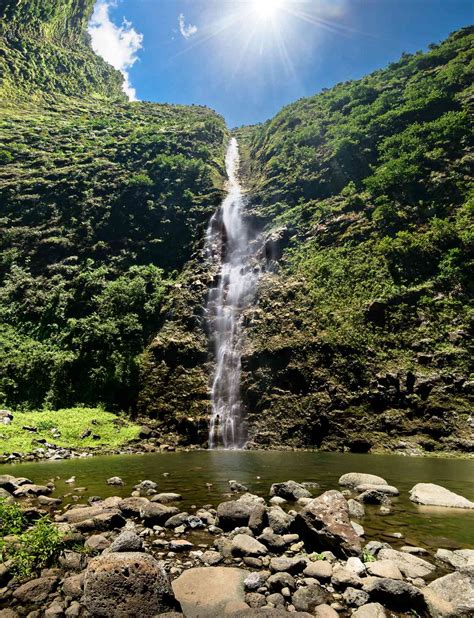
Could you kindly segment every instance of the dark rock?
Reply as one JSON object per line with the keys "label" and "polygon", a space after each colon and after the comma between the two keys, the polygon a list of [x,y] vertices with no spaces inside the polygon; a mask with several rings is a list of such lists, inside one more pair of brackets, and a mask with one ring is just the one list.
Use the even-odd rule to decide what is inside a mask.
{"label": "dark rock", "polygon": [[287,586],[290,590],[296,590],[296,584],[295,580],[289,573],[285,572],[277,572],[272,575],[268,578],[266,583],[271,591],[280,591]]}
{"label": "dark rock", "polygon": [[80,599],[83,593],[84,573],[79,574],[70,576],[65,578],[62,583],[62,588],[64,595],[72,598],[73,599]]}
{"label": "dark rock", "polygon": [[390,500],[385,493],[376,489],[369,489],[360,494],[357,499],[362,503],[373,504],[390,504]]}
{"label": "dark rock", "polygon": [[248,488],[242,484],[234,480],[230,480],[229,482],[230,490],[233,492],[240,493],[247,492]]}
{"label": "dark rock", "polygon": [[83,603],[89,612],[94,616],[102,617],[127,618],[131,616],[139,616],[145,618],[151,618],[161,613],[177,609],[177,605],[172,592],[168,578],[161,564],[148,554],[144,553],[108,553],[91,560],[85,573]]}
{"label": "dark rock", "polygon": [[254,538],[246,534],[237,534],[232,540],[232,555],[237,556],[246,556],[257,557],[265,555],[268,553],[267,547]]}
{"label": "dark rock", "polygon": [[295,526],[301,536],[312,550],[318,551],[329,550],[342,557],[348,557],[352,555],[361,555],[361,544],[358,536],[351,524],[348,504],[343,495],[337,491],[327,491],[304,507],[296,517]]}
{"label": "dark rock", "polygon": [[141,426],[139,432],[139,438],[142,439],[150,439],[153,435],[153,430],[149,427],[145,426]]}
{"label": "dark rock", "polygon": [[328,593],[318,584],[312,584],[308,586],[299,588],[292,596],[292,603],[297,611],[304,611],[313,613],[318,605],[324,604],[328,601],[329,597]]}
{"label": "dark rock", "polygon": [[268,520],[266,508],[264,504],[255,504],[251,510],[248,522],[248,527],[256,534],[260,533],[265,527]]}
{"label": "dark rock", "polygon": [[18,498],[27,497],[33,497],[50,494],[52,493],[52,488],[47,486],[32,484],[24,484],[17,488],[13,493],[14,496]]}
{"label": "dark rock", "polygon": [[137,517],[140,515],[141,509],[147,505],[149,501],[146,497],[129,497],[123,499],[118,505],[119,509],[125,517]]}
{"label": "dark rock", "polygon": [[371,600],[379,602],[384,606],[394,611],[423,610],[425,606],[423,596],[419,589],[407,582],[385,578],[372,578],[363,586],[363,590],[369,594]]}
{"label": "dark rock", "polygon": [[267,513],[268,525],[277,534],[283,535],[288,533],[292,527],[295,520],[295,516],[285,512],[281,507],[277,506],[272,506],[267,509]]}
{"label": "dark rock", "polygon": [[290,501],[295,501],[301,498],[311,497],[311,493],[302,485],[291,480],[284,482],[280,483],[276,483],[271,486],[270,492],[270,496],[277,496]]}
{"label": "dark rock", "polygon": [[151,527],[154,525],[162,525],[168,520],[179,513],[178,508],[166,506],[158,503],[152,503],[150,502],[140,509],[140,516],[143,520],[146,526]]}
{"label": "dark rock", "polygon": [[229,531],[239,527],[244,527],[248,526],[250,516],[254,507],[253,505],[239,500],[220,503],[217,508],[217,518],[216,525],[223,529],[225,531]]}
{"label": "dark rock", "polygon": [[16,477],[15,477],[11,475],[0,475],[0,488],[5,490],[9,493],[11,494],[19,487]]}
{"label": "dark rock", "polygon": [[124,530],[113,542],[110,546],[110,552],[138,552],[143,551],[143,542],[141,538],[134,532],[130,530]]}
{"label": "dark rock", "polygon": [[346,604],[352,607],[359,607],[365,604],[369,601],[369,595],[368,593],[358,589],[350,587],[347,587],[343,594],[343,598]]}
{"label": "dark rock", "polygon": [[41,577],[29,581],[22,585],[13,592],[13,596],[22,604],[33,604],[38,605],[44,603],[50,594],[54,592],[57,587],[59,580],[57,577]]}
{"label": "dark rock", "polygon": [[272,558],[270,562],[270,567],[273,572],[277,572],[298,573],[304,570],[307,564],[305,559],[299,556],[293,557],[285,557]]}

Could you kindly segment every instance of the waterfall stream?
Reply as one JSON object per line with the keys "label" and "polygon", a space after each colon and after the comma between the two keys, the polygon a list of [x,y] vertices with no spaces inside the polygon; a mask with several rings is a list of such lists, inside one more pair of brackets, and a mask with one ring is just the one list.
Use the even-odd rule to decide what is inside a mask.
{"label": "waterfall stream", "polygon": [[226,169],[228,177],[227,195],[220,207],[211,220],[207,231],[206,250],[208,258],[219,265],[219,273],[216,284],[209,292],[207,310],[211,336],[213,340],[215,353],[215,372],[213,378],[211,395],[212,409],[209,436],[209,448],[241,448],[245,446],[247,435],[242,414],[240,390],[242,344],[243,326],[243,311],[252,302],[260,271],[256,258],[261,247],[259,243],[251,238],[247,223],[243,217],[244,200],[238,176],[240,159],[237,139],[231,138],[226,157]]}

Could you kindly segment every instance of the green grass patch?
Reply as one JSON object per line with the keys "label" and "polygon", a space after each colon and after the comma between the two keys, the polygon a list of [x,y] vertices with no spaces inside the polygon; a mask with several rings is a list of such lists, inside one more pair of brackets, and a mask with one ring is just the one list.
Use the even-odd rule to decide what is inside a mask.
{"label": "green grass patch", "polygon": [[[138,437],[139,427],[124,416],[119,416],[99,408],[71,408],[52,411],[48,410],[42,411],[16,412],[10,425],[0,426],[0,453],[8,453],[15,452],[26,453],[43,446],[36,441],[40,438],[46,439],[48,443],[70,448],[103,446],[116,447]],[[35,427],[37,432],[22,429],[24,426]],[[80,438],[88,429],[92,434],[85,438]],[[54,429],[60,433],[60,437],[53,437]],[[93,435],[100,436],[96,440]]]}

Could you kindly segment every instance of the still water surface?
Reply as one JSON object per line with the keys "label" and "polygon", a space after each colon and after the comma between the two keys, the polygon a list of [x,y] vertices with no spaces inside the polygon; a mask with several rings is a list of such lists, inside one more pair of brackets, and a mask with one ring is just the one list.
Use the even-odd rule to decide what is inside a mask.
{"label": "still water surface", "polygon": [[[379,475],[400,489],[400,497],[393,499],[393,511],[388,515],[380,515],[376,506],[366,506],[367,515],[361,522],[365,528],[367,538],[384,539],[383,535],[398,532],[405,536],[399,541],[386,537],[393,545],[410,544],[420,545],[432,550],[438,547],[451,548],[474,548],[474,511],[420,507],[410,502],[407,491],[418,482],[431,482],[441,485],[474,501],[474,460],[457,460],[433,458],[417,458],[392,455],[371,455],[301,452],[199,451],[200,452],[113,456],[1,466],[0,473],[28,477],[36,483],[43,483],[55,478],[56,490],[53,495],[63,496],[80,487],[88,488],[81,495],[79,503],[85,502],[89,496],[130,495],[133,485],[141,480],[150,479],[158,483],[160,492],[177,492],[183,495],[182,508],[187,510],[207,504],[215,506],[228,496],[228,481],[234,479],[246,485],[251,492],[267,497],[271,483],[292,479],[296,481],[311,481],[319,483],[322,491],[338,488],[338,477],[347,472],[365,472]],[[126,482],[124,487],[107,486],[106,479],[112,476],[119,476]],[[73,486],[63,482],[73,475],[77,478]]]}

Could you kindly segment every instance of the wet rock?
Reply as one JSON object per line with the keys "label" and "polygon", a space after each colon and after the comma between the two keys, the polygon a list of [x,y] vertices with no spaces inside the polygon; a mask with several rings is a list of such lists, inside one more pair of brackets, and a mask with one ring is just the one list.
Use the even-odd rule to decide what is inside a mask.
{"label": "wet rock", "polygon": [[110,478],[106,481],[108,485],[117,486],[121,486],[125,485],[124,481],[120,478],[122,477],[115,476]]}
{"label": "wet rock", "polygon": [[412,488],[409,493],[410,500],[417,504],[431,506],[448,507],[455,508],[474,509],[474,503],[459,495],[452,492],[441,486],[429,483],[419,483]]}
{"label": "wet rock", "polygon": [[176,598],[180,602],[184,615],[188,618],[196,618],[200,616],[223,616],[230,613],[236,603],[240,604],[245,603],[245,595],[244,582],[249,572],[242,569],[219,567],[201,567],[187,570],[174,581],[172,585]]}
{"label": "wet rock", "polygon": [[83,602],[88,611],[94,616],[105,617],[128,618],[133,615],[148,618],[167,611],[173,611],[177,606],[166,574],[161,564],[147,553],[111,553],[102,555],[90,561],[85,574]]}
{"label": "wet rock", "polygon": [[124,530],[112,543],[110,546],[110,552],[138,552],[143,551],[143,540],[134,532],[130,530]]}
{"label": "wet rock", "polygon": [[41,577],[29,581],[17,588],[13,593],[14,598],[21,604],[33,604],[38,605],[44,603],[50,594],[54,592],[57,587],[59,581],[57,577]]}
{"label": "wet rock", "polygon": [[346,604],[352,607],[359,607],[365,605],[369,600],[369,594],[361,590],[351,587],[347,587],[343,594],[343,598]]}
{"label": "wet rock", "polygon": [[140,516],[143,520],[146,526],[151,527],[154,525],[163,525],[168,520],[179,513],[178,509],[174,507],[170,507],[157,503],[150,502],[143,506],[140,511]]}
{"label": "wet rock", "polygon": [[52,487],[40,485],[32,484],[24,484],[17,488],[12,494],[17,498],[30,497],[34,497],[42,495],[46,495],[51,494],[53,490]]}
{"label": "wet rock", "polygon": [[329,597],[328,593],[318,584],[313,584],[306,587],[299,588],[292,596],[292,603],[296,610],[313,613],[317,606],[324,604],[328,601]]}
{"label": "wet rock", "polygon": [[148,504],[149,500],[144,497],[129,497],[119,501],[118,508],[122,513],[126,517],[138,517],[142,508],[143,508]]}
{"label": "wet rock", "polygon": [[239,527],[248,526],[250,516],[253,509],[253,504],[237,500],[220,503],[217,508],[217,516],[216,525],[223,529],[225,531],[229,531]]}
{"label": "wet rock", "polygon": [[391,496],[398,496],[400,492],[396,487],[389,485],[373,484],[365,483],[356,487],[356,491],[363,493],[363,492],[375,490],[384,494]]}
{"label": "wet rock", "polygon": [[469,616],[474,615],[474,570],[471,569],[465,572],[455,572],[435,580],[423,589],[423,594],[431,615],[435,618],[449,618]]}
{"label": "wet rock", "polygon": [[348,504],[343,495],[337,491],[327,491],[302,509],[296,517],[295,526],[311,550],[320,551],[329,549],[339,556],[346,557],[361,554],[361,545],[360,540],[353,528],[350,521]]}
{"label": "wet rock", "polygon": [[160,493],[155,495],[151,498],[152,503],[153,502],[158,502],[162,504],[166,504],[171,503],[178,502],[182,500],[182,496],[180,494],[174,493]]}
{"label": "wet rock", "polygon": [[49,507],[54,507],[60,505],[62,501],[60,498],[54,498],[44,495],[40,495],[37,501],[39,505]]}
{"label": "wet rock", "polygon": [[306,577],[314,578],[320,580],[325,581],[330,579],[332,575],[333,569],[332,565],[326,560],[317,560],[313,562],[309,562],[303,572]]}
{"label": "wet rock", "polygon": [[352,617],[359,618],[386,618],[387,614],[383,606],[379,603],[369,603],[357,609],[352,615]]}
{"label": "wet rock", "polygon": [[155,482],[150,480],[146,480],[142,481],[138,484],[134,486],[134,489],[140,492],[146,492],[152,490],[156,490],[158,486],[159,485]]}
{"label": "wet rock", "polygon": [[375,475],[362,473],[347,473],[339,478],[339,485],[353,489],[363,484],[380,485],[387,485],[387,482],[381,477]]}
{"label": "wet rock", "polygon": [[386,505],[391,503],[387,495],[383,492],[376,489],[369,489],[360,494],[357,499],[361,502],[368,504],[382,504]]}
{"label": "wet rock", "polygon": [[436,568],[434,565],[416,556],[395,550],[386,548],[382,548],[378,554],[378,560],[390,560],[396,565],[405,577],[415,578],[419,577],[424,578],[430,575]]}
{"label": "wet rock", "polygon": [[422,610],[425,605],[423,596],[419,589],[407,582],[384,578],[371,578],[368,582],[364,584],[363,590],[369,594],[371,600],[379,602],[384,606],[395,611]]}
{"label": "wet rock", "polygon": [[294,481],[290,480],[285,482],[272,484],[270,491],[270,496],[277,496],[286,500],[291,501],[296,501],[300,498],[307,498],[311,497],[310,491],[300,484]]}
{"label": "wet rock", "polygon": [[274,572],[301,573],[305,568],[307,563],[305,559],[301,556],[289,557],[284,556],[284,557],[271,558],[270,563],[270,569]]}
{"label": "wet rock", "polygon": [[232,544],[231,551],[233,556],[248,556],[257,557],[265,555],[268,553],[267,547],[256,539],[246,534],[237,534],[232,540]]}
{"label": "wet rock", "polygon": [[230,490],[237,493],[246,492],[248,491],[248,488],[235,480],[230,480],[229,483]]}

